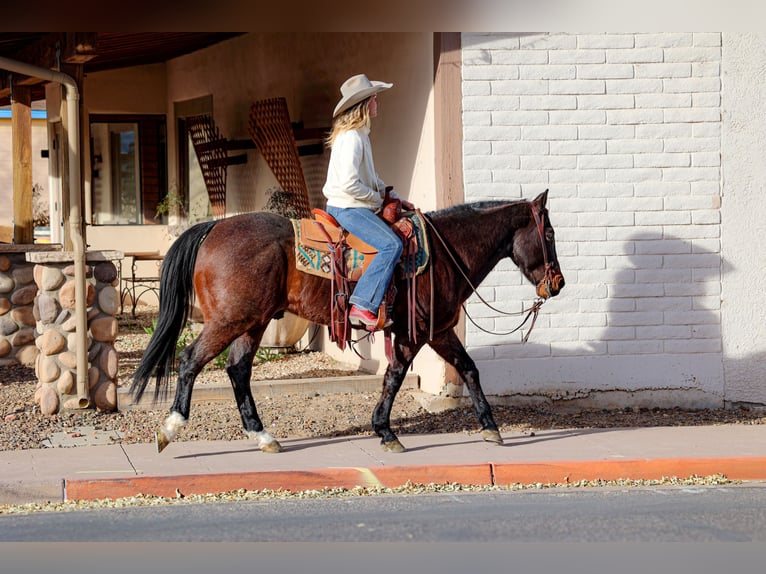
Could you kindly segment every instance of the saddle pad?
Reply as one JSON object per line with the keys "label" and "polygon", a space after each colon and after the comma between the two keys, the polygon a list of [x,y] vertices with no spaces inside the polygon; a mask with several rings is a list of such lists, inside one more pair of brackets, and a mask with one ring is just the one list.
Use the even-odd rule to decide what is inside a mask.
{"label": "saddle pad", "polygon": [[[319,239],[322,235],[313,230],[318,229],[313,219],[292,219],[295,237],[295,262],[298,270],[329,279],[331,275],[331,263],[330,254],[326,239]],[[428,263],[430,252],[425,236],[425,224],[421,216],[416,213],[409,213],[404,216],[410,218],[414,224],[418,250],[414,255],[400,261],[399,265],[406,276],[423,273]],[[357,281],[377,253],[377,251],[357,237],[350,234],[346,237],[349,246],[344,252],[349,280]],[[340,238],[339,229],[324,225],[334,242]]]}

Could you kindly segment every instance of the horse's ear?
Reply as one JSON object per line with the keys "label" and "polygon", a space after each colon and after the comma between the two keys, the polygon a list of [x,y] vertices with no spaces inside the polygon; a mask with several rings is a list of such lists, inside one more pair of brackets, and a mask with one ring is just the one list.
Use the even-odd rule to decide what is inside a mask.
{"label": "horse's ear", "polygon": [[539,207],[541,209],[545,208],[547,202],[547,198],[549,190],[547,188],[546,190],[535,198],[534,203],[536,203]]}

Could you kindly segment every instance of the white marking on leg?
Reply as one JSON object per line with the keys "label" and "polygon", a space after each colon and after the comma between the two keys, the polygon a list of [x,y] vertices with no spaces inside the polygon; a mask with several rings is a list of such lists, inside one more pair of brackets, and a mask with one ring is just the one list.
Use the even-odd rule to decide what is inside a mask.
{"label": "white marking on leg", "polygon": [[172,442],[180,429],[184,427],[188,422],[180,413],[173,411],[166,419],[162,427],[162,430],[168,442]]}
{"label": "white marking on leg", "polygon": [[263,448],[264,446],[278,441],[266,431],[262,430],[263,431],[247,431],[247,436],[251,439],[257,441],[259,448]]}

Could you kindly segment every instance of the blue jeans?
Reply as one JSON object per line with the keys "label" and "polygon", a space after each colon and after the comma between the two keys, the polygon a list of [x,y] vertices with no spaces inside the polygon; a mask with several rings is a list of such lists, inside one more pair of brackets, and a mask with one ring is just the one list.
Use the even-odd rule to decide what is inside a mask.
{"label": "blue jeans", "polygon": [[391,230],[385,222],[372,211],[366,208],[342,208],[327,206],[326,211],[336,219],[344,229],[355,235],[376,249],[378,253],[358,281],[349,300],[352,305],[377,313],[393,274],[394,269],[400,258],[403,248],[401,239]]}

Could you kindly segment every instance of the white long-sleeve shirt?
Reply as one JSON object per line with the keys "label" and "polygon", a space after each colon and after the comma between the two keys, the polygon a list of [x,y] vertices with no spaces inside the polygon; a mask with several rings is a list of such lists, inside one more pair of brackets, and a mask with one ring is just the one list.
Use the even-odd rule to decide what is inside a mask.
{"label": "white long-sleeve shirt", "polygon": [[[341,208],[358,207],[365,207],[374,211],[380,207],[385,196],[385,184],[375,171],[368,127],[364,127],[354,130],[348,130],[338,134],[332,146],[326,181],[322,191],[327,200],[327,205]],[[398,197],[394,191],[391,197]]]}

